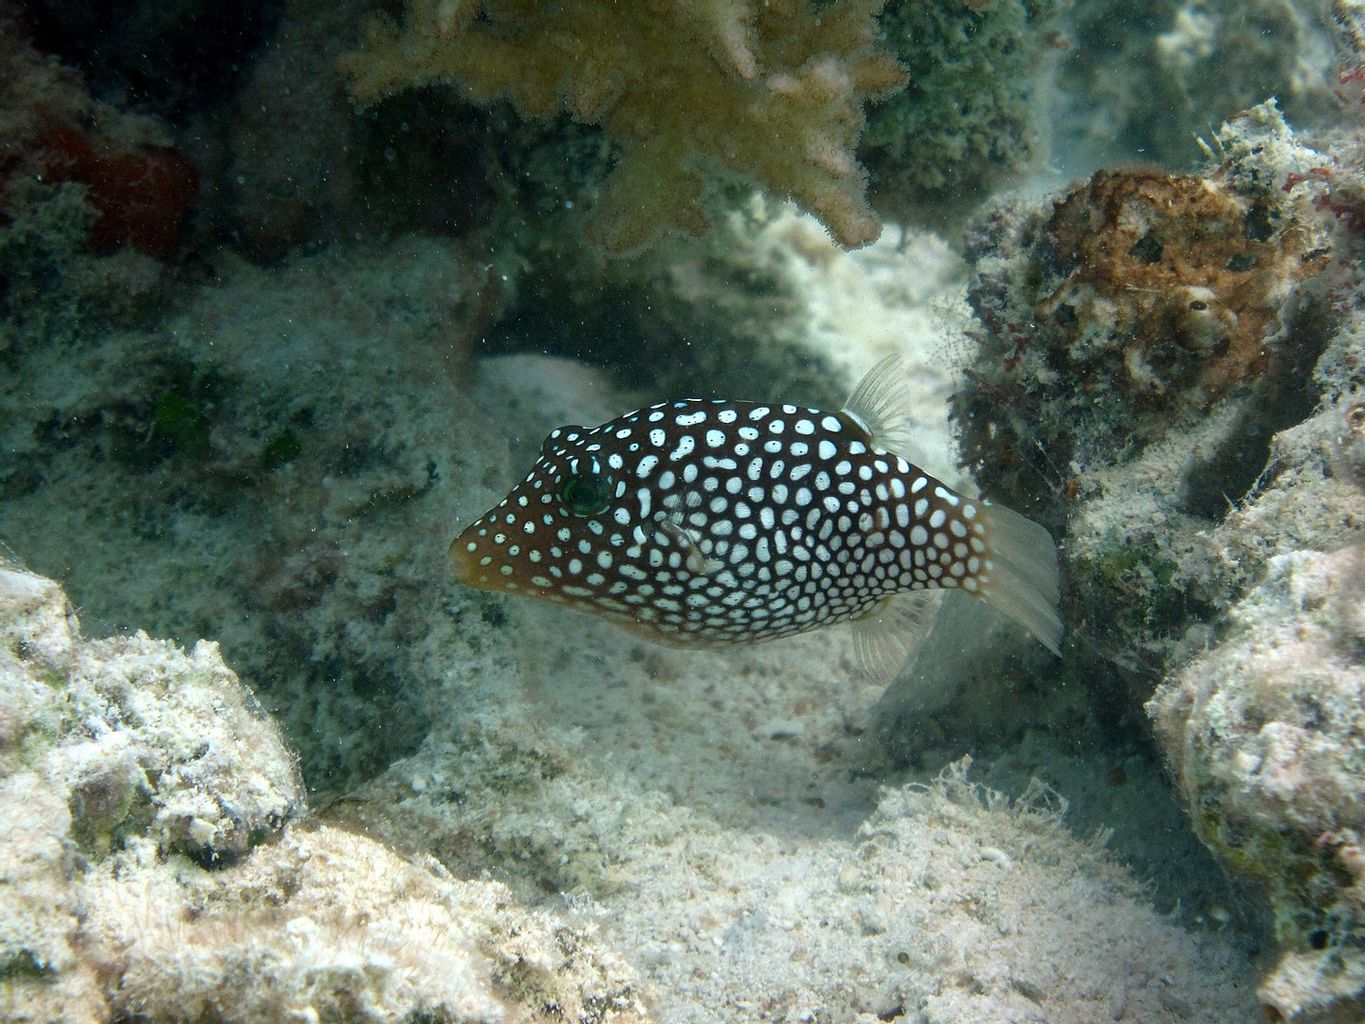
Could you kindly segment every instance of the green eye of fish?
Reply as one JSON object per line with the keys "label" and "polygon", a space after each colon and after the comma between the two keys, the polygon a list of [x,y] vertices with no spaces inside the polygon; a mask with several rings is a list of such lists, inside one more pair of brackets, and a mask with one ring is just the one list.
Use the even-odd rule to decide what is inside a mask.
{"label": "green eye of fish", "polygon": [[608,506],[612,490],[612,480],[605,474],[594,472],[579,472],[567,476],[559,486],[558,497],[570,514],[580,517],[594,516],[604,511]]}

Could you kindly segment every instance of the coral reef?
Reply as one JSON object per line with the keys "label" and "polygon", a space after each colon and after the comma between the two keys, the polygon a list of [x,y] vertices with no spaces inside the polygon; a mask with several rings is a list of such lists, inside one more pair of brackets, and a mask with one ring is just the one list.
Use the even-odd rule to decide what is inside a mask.
{"label": "coral reef", "polygon": [[[1199,836],[1221,860],[1257,886],[1272,911],[1280,958],[1258,990],[1268,1017],[1289,1021],[1355,1021],[1361,1012],[1359,877],[1353,867],[1361,784],[1358,547],[1365,521],[1357,439],[1362,378],[1361,233],[1355,210],[1363,173],[1358,131],[1318,132],[1308,148],[1269,102],[1232,119],[1215,135],[1216,162],[1200,176],[1105,171],[1043,208],[1000,210],[974,240],[972,302],[983,323],[982,351],[955,406],[970,453],[1000,492],[1042,492],[1041,511],[1063,532],[1074,610],[1076,656],[1068,675],[1084,685],[1095,710],[1125,728],[1136,727],[1135,707],[1146,704]],[[1054,712],[1063,720],[1075,711],[1061,700]]]}
{"label": "coral reef", "polygon": [[180,851],[208,865],[237,859],[302,807],[302,783],[277,728],[222,662],[215,644],[200,643],[187,655],[142,634],[122,639],[84,641],[57,585],[8,565],[3,569],[5,612],[1,622],[8,652],[4,731],[9,784],[21,789],[52,786],[63,796],[72,833],[92,852],[103,851],[130,830],[150,840],[160,852]]}
{"label": "coral reef", "polygon": [[[468,591],[450,582],[443,552],[456,528],[496,499],[553,425],[613,417],[637,400],[582,364],[520,355],[467,361],[479,297],[468,251],[452,240],[404,239],[380,248],[339,248],[268,271],[231,260],[155,332],[111,334],[89,348],[31,355],[3,388],[5,443],[30,455],[39,475],[33,489],[0,508],[2,527],[40,567],[63,572],[92,629],[146,625],[186,640],[211,631],[299,748],[322,821],[386,839],[392,847],[434,856],[460,879],[493,875],[513,896],[569,924],[568,958],[588,934],[629,966],[596,991],[615,994],[637,974],[662,1020],[797,1019],[806,1009],[852,1020],[923,1002],[944,1021],[1003,1018],[1039,1004],[1059,1020],[1093,1020],[1097,1006],[1175,1020],[1182,1005],[1212,1021],[1246,1019],[1249,987],[1238,935],[1190,932],[1157,916],[1138,889],[1090,846],[1071,841],[1053,815],[1019,821],[999,800],[897,797],[862,838],[888,767],[873,756],[863,723],[878,691],[858,681],[846,634],[726,653],[661,650],[590,619]],[[743,321],[760,317],[761,293],[713,300],[715,266],[749,265],[811,301],[795,306],[826,366],[823,387],[915,337],[925,460],[947,464],[943,325],[966,315],[959,301],[928,312],[927,296],[956,296],[960,265],[939,242],[899,251],[889,239],[850,255],[833,248],[812,220],[784,218],[729,264],[703,258],[679,267],[679,293]],[[263,908],[240,943],[176,920],[179,934],[216,936],[236,965],[258,948],[281,952],[262,994],[300,991],[291,951],[304,948],[325,978],[342,973],[328,948],[355,949],[331,912],[309,910],[288,947]],[[161,901],[199,914],[198,887],[266,871],[283,838],[205,876],[173,859],[180,886]],[[384,955],[341,991],[372,992],[411,960],[377,935],[364,945]],[[224,962],[208,959],[193,990],[211,992]],[[734,376],[756,398],[778,385]],[[1016,793],[1027,783],[1027,768],[998,782]],[[250,907],[247,892],[207,904]],[[1080,969],[1083,988],[1051,980]],[[137,959],[131,979],[149,977],[154,965]],[[121,870],[140,847],[126,840]]]}
{"label": "coral reef", "polygon": [[276,728],[222,662],[213,643],[199,644],[190,655],[141,635],[125,639],[86,642],[60,588],[7,562],[0,570],[0,627],[3,631],[0,714],[0,798],[7,827],[0,848],[5,897],[0,934],[0,973],[8,1000],[40,1000],[50,975],[81,974],[75,932],[79,905],[67,882],[75,861],[100,858],[135,835],[155,855],[183,851],[205,865],[238,859],[302,807],[302,788],[293,759]]}
{"label": "coral reef", "polygon": [[197,195],[198,173],[189,160],[172,146],[166,126],[152,117],[127,113],[91,97],[77,74],[43,58],[28,42],[10,15],[0,15],[0,64],[5,72],[0,84],[0,137],[6,139],[0,153],[0,209],[9,218],[34,198],[30,190],[21,190],[19,204],[8,193],[21,183],[37,180],[53,187],[72,182],[82,186],[92,214],[83,223],[91,249],[106,254],[126,245],[165,260],[180,240],[183,224]]}
{"label": "coral reef", "polygon": [[[432,509],[426,535],[435,538],[466,497],[437,498],[450,486],[465,491],[507,447],[503,433],[475,411],[453,423],[450,410],[467,406],[456,389],[468,363],[468,337],[483,317],[479,291],[456,244],[420,239],[376,253],[330,254],[276,275],[235,262],[222,269],[232,286],[202,290],[158,331],[112,333],[90,345],[34,351],[0,396],[13,491],[2,513],[6,538],[34,537],[24,555],[37,569],[108,581],[107,600],[79,586],[72,594],[101,629],[145,627],[188,644],[211,630],[290,730],[315,786],[339,787],[421,739],[424,714],[420,691],[398,684],[409,669],[392,649],[414,650],[429,632],[430,605],[418,597],[438,572],[417,535],[358,558],[351,538],[385,521],[410,523],[416,506]],[[205,584],[187,604],[175,597],[176,580],[188,574]],[[95,509],[104,509],[99,532],[78,525]],[[48,503],[72,492],[84,495],[82,503]],[[350,389],[361,366],[371,386]],[[370,648],[376,631],[391,639]]]}
{"label": "coral reef", "polygon": [[1230,6],[1213,0],[1145,0],[1140,5],[1104,0],[1074,5],[1066,32],[1072,44],[1058,79],[1062,94],[1056,118],[1058,136],[1066,141],[1054,154],[1068,172],[1088,171],[1096,165],[1131,160],[1152,161],[1165,166],[1185,167],[1198,158],[1194,137],[1267,97],[1275,96],[1296,125],[1312,125],[1334,117],[1332,49],[1323,3],[1318,0],[1251,0]]}
{"label": "coral reef", "polygon": [[[450,81],[463,87],[392,91],[420,74],[393,62],[417,60],[399,49],[385,50],[385,70],[402,76],[358,116],[343,102],[335,68],[364,0],[328,5],[308,0],[287,3],[271,45],[252,65],[228,121],[230,134],[201,158],[215,165],[214,178],[231,224],[251,251],[273,258],[292,245],[400,228],[462,235],[478,231],[504,270],[518,266],[541,278],[578,263],[589,290],[614,273],[580,251],[583,223],[603,225],[593,208],[613,163],[599,133],[568,119],[517,118],[522,101],[496,101],[477,87],[484,70],[473,65],[491,39],[496,60],[520,44],[513,19],[464,23],[477,4],[449,5],[460,13],[439,45],[465,62],[428,82]],[[877,213],[894,221],[957,226],[990,185],[1035,163],[1046,146],[1040,116],[1058,44],[1054,2],[1013,1],[980,6],[891,3],[876,20],[880,43],[912,76],[911,86],[871,105],[856,154],[869,171],[869,193]],[[683,63],[701,88],[713,86],[734,99],[766,89],[763,61],[777,58],[758,32],[768,26],[790,31],[797,5],[766,5],[756,22],[748,5],[736,2],[723,24],[756,40],[740,64],[757,68],[752,81],[736,74],[720,50],[718,23],[692,19],[677,25],[662,4],[639,11],[691,54]],[[641,34],[636,22],[623,38],[555,37],[555,45],[586,48],[583,63],[559,52],[568,81],[598,75],[634,37],[654,61],[666,40]],[[703,120],[695,110],[660,92],[641,75],[608,83],[623,92],[612,111],[637,103],[663,106],[662,130],[691,130],[681,119]],[[688,134],[688,152],[710,146],[733,151],[737,138],[772,148],[771,140],[742,126],[721,124]],[[631,134],[622,158],[641,210],[625,212],[627,220],[649,216],[661,202],[682,202],[684,195],[661,201],[629,168],[647,148]],[[679,156],[692,187],[726,165],[726,155],[700,152]],[[739,188],[721,189],[704,204],[713,223],[717,208],[743,207]],[[778,146],[741,175],[759,182],[786,157]],[[589,30],[594,8],[581,6],[554,16]],[[436,15],[425,9],[410,11],[406,39]],[[297,126],[288,148],[270,144],[282,123]],[[543,50],[550,42],[534,31],[525,45]],[[727,101],[706,110],[712,121],[732,108]],[[767,133],[791,119],[784,116],[760,127]],[[614,137],[612,117],[593,114]],[[551,29],[547,12],[530,22]],[[775,194],[797,193],[770,180]],[[621,192],[608,183],[608,198]]]}
{"label": "coral reef", "polygon": [[[168,256],[179,237],[190,199],[191,169],[172,148],[167,126],[150,117],[129,113],[92,98],[77,74],[34,50],[12,15],[0,12],[0,363],[9,364],[28,347],[63,343],[109,326],[145,322],[164,293],[165,266],[156,257]],[[0,494],[12,471],[0,463]]]}
{"label": "coral reef", "polygon": [[921,3],[910,0],[892,0],[878,18],[884,44],[907,71],[909,84],[871,109],[857,153],[869,172],[873,208],[892,221],[957,230],[965,217],[996,187],[1038,163],[1048,150],[1044,112],[1051,79],[1062,51],[1062,0],[994,0],[988,3]]}
{"label": "coral reef", "polygon": [[[828,403],[841,401],[847,388],[803,341],[808,298],[792,286],[784,263],[795,249],[760,237],[764,230],[802,236],[800,247],[816,270],[830,264],[835,250],[789,212],[731,189],[723,192],[707,239],[674,239],[628,260],[605,259],[582,240],[583,226],[613,162],[599,131],[559,117],[549,122],[519,118],[507,100],[481,108],[461,100],[456,88],[409,89],[379,100],[359,114],[346,96],[335,64],[360,18],[361,0],[336,5],[294,0],[286,5],[272,43],[252,65],[222,124],[209,124],[195,156],[205,165],[209,188],[236,243],[255,259],[276,260],[295,250],[355,237],[377,241],[403,230],[463,239],[482,267],[488,314],[480,348],[488,353],[535,352],[562,355],[608,368],[626,386],[648,383],[655,393],[737,393],[755,379]],[[805,273],[812,288],[826,290],[818,273]],[[283,130],[292,140],[288,147],[273,144]]]}
{"label": "coral reef", "polygon": [[597,951],[589,931],[519,908],[503,885],[454,880],[437,865],[409,862],[374,841],[328,827],[295,827],[264,843],[303,809],[294,758],[209,641],[187,654],[144,635],[103,641],[85,639],[57,585],[6,563],[0,569],[0,807],[6,825],[0,847],[0,1010],[6,1021],[81,1022],[214,1020],[258,1024],[301,1020],[483,1022],[496,1020],[625,1022],[646,1020],[632,977],[613,956]]}
{"label": "coral reef", "polygon": [[1365,177],[1359,140],[1348,131],[1324,139],[1329,153],[1316,180],[1313,206],[1338,229],[1336,243],[1345,256],[1328,296],[1333,308],[1333,332],[1311,376],[1319,397],[1311,416],[1272,437],[1267,465],[1256,487],[1206,538],[1210,574],[1239,595],[1225,623],[1190,628],[1192,658],[1166,680],[1148,705],[1200,836],[1229,866],[1258,883],[1273,913],[1280,955],[1258,990],[1268,1016],[1278,1021],[1356,1021],[1365,1010],[1365,976],[1359,968],[1365,916],[1359,837],[1365,824],[1360,798],[1365,760],[1360,738],[1365,676],[1361,665],[1362,539],[1365,535],[1365,448],[1361,444],[1361,400],[1365,392],[1365,310],[1362,306],[1360,258],[1365,239],[1352,215]]}
{"label": "coral reef", "polygon": [[595,948],[591,929],[572,928],[548,914],[525,912],[498,883],[454,880],[436,863],[411,863],[372,840],[332,828],[293,829],[279,843],[228,872],[191,874],[173,864],[144,863],[88,880],[82,895],[95,909],[80,931],[96,970],[118,979],[116,1009],[132,1008],[147,1021],[211,1019],[248,1024],[299,1020],[480,1022],[510,1019],[529,1021],[642,1022],[648,1019],[630,972],[612,955]]}
{"label": "coral reef", "polygon": [[[1200,840],[1266,895],[1279,958],[1259,987],[1265,1012],[1293,1022],[1360,1017],[1361,525],[1365,523],[1360,0],[251,0],[241,7],[37,1],[0,23],[0,531],[41,573],[60,578],[91,634],[83,637],[57,586],[14,567],[0,569],[0,1017],[36,1021],[1244,1021],[1255,1014],[1254,950],[1271,948],[1181,816],[1188,803]],[[442,553],[458,526],[502,494],[551,426],[598,421],[667,395],[722,395],[834,405],[849,381],[884,353],[909,350],[916,368],[916,461],[958,473],[948,441],[947,390],[984,490],[1047,522],[1065,543],[1073,630],[1065,662],[1046,665],[972,617],[941,631],[906,686],[883,696],[857,679],[846,635],[723,653],[671,652],[556,610],[506,603],[453,585]],[[969,235],[965,264],[940,239],[892,237],[843,252],[816,221],[754,194],[794,198],[846,247],[869,241],[881,219],[953,229],[980,196],[1025,170],[1048,188],[1043,152],[1086,180],[1046,203],[1015,197]],[[1209,136],[1209,167],[1168,173],[1197,151],[1192,134],[1273,91],[1301,129],[1257,107]],[[1167,162],[1095,172],[1097,154]],[[1179,794],[1159,774],[1150,706]],[[1324,111],[1352,128],[1302,131]],[[357,53],[363,11],[382,7]]]}
{"label": "coral reef", "polygon": [[1334,224],[1317,207],[1322,188],[1309,171],[1328,158],[1297,141],[1272,103],[1229,121],[1216,138],[1224,156],[1202,176],[1170,175],[1152,171],[1101,172],[1054,203],[1000,210],[973,236],[969,257],[976,271],[969,295],[982,324],[980,353],[954,403],[967,457],[980,471],[984,490],[1014,499],[1066,532],[1075,607],[1089,613],[1078,625],[1085,647],[1120,669],[1115,684],[1144,700],[1188,613],[1224,607],[1232,592],[1226,580],[1205,570],[1208,555],[1197,537],[1227,514],[1228,504],[1251,489],[1265,464],[1270,436],[1307,415],[1315,398],[1307,377],[1331,334],[1323,303],[1306,300],[1306,287],[1332,266]]}
{"label": "coral reef", "polygon": [[401,32],[375,23],[363,49],[342,61],[361,103],[416,85],[458,82],[480,103],[507,97],[525,117],[544,118],[565,111],[584,124],[600,124],[621,149],[620,162],[607,180],[588,228],[589,238],[609,252],[632,252],[667,231],[700,234],[706,229],[703,173],[716,166],[794,200],[821,219],[840,243],[856,247],[876,238],[881,228],[864,199],[865,177],[852,154],[863,125],[862,103],[903,83],[901,70],[873,46],[880,0],[842,0],[819,7],[805,0],[759,5],[741,1],[695,7],[669,2],[627,7],[595,0],[562,8],[529,0],[451,3],[412,0]]}
{"label": "coral reef", "polygon": [[1301,551],[1272,557],[1264,581],[1231,610],[1232,629],[1213,650],[1189,662],[1165,684],[1148,707],[1201,837],[1235,869],[1258,880],[1269,898],[1283,955],[1259,991],[1274,1020],[1348,1021],[1365,1013],[1365,974],[1360,953],[1365,937],[1365,747],[1365,568],[1359,542],[1331,552]]}

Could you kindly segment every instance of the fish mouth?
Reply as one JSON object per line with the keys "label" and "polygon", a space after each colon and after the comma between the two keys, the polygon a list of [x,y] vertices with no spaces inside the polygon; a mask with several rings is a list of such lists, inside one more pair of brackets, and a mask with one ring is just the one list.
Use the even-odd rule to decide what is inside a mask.
{"label": "fish mouth", "polygon": [[480,563],[480,555],[486,553],[486,547],[481,545],[471,552],[469,548],[471,543],[476,543],[472,528],[457,536],[448,549],[448,553],[455,578],[465,585],[473,588],[497,592],[510,592],[517,588],[507,586],[503,575],[491,570],[489,566]]}
{"label": "fish mouth", "polygon": [[454,539],[449,548],[449,557],[452,565],[455,578],[464,584],[475,587],[481,586],[477,581],[478,569],[477,559],[474,554],[468,551],[465,538],[463,533]]}

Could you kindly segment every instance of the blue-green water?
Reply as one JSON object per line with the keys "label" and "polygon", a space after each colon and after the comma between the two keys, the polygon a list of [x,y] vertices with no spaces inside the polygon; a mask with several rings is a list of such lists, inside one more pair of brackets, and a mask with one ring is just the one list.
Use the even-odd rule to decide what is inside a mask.
{"label": "blue-green water", "polygon": [[[72,5],[32,1],[0,14],[0,535],[9,552],[0,581],[0,1019],[20,1021],[1145,1021],[1352,1021],[1365,1001],[1361,879],[1365,464],[1359,268],[1365,210],[1361,91],[1365,12],[1352,0],[1115,4],[1030,1],[433,4]],[[757,554],[763,530],[847,582],[892,541],[896,501],[823,486],[810,500],[859,501],[832,546],[814,522],[778,522],[789,482],[723,449],[680,508],[643,510],[640,563],[670,576],[595,574],[623,626],[530,597],[463,586],[447,548],[528,474],[554,427],[592,427],[657,402],[702,398],[838,411],[863,373],[895,354],[907,376],[884,446],[963,494],[1003,503],[1044,527],[1060,552],[1060,655],[960,593],[944,603],[891,681],[869,677],[848,622],[767,643],[667,646],[632,609],[678,599],[681,617],[744,587],[757,621],[814,593]],[[604,534],[639,510],[638,489],[603,487],[591,515]],[[726,489],[729,473],[755,512],[748,537]],[[553,514],[590,518],[551,485]]]}

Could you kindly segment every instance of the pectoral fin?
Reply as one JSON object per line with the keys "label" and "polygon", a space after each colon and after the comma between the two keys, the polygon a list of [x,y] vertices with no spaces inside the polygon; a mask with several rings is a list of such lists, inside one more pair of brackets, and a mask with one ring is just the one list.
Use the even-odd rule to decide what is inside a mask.
{"label": "pectoral fin", "polygon": [[699,575],[708,575],[717,571],[723,566],[722,562],[706,556],[700,547],[702,536],[699,530],[687,523],[687,512],[700,506],[703,500],[700,494],[693,492],[679,497],[671,509],[661,515],[656,524],[657,532],[667,538],[670,544],[680,549],[684,556],[684,564],[689,572]]}

